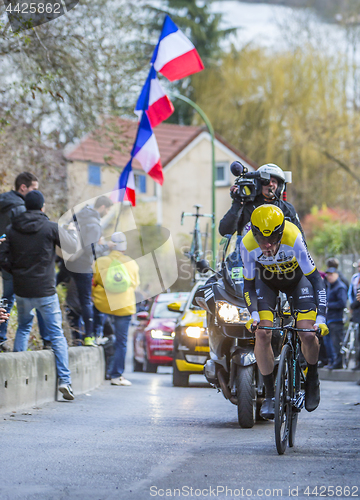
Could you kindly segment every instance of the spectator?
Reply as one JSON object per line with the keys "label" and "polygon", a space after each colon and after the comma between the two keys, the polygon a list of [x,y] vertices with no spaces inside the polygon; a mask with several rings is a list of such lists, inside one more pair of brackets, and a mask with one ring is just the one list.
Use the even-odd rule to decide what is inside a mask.
{"label": "spectator", "polygon": [[81,306],[75,282],[73,278],[71,278],[67,285],[66,302],[66,308],[67,320],[69,324],[71,329],[73,345],[78,346],[83,345],[82,336],[83,333],[81,311]]}
{"label": "spectator", "polygon": [[327,367],[330,369],[342,369],[342,357],[340,351],[343,338],[344,329],[343,316],[344,309],[347,301],[347,286],[340,280],[338,272],[335,267],[331,267],[326,270],[326,278],[328,283],[327,290],[327,300],[328,304],[326,322],[329,328],[329,334],[333,349],[333,362]]}
{"label": "spectator", "polygon": [[[359,338],[360,332],[359,333],[360,327],[360,259],[357,263],[358,268],[358,272],[352,276],[351,281],[348,292],[348,297],[350,305],[350,310],[351,318],[350,320],[358,325],[357,332],[357,336],[358,336],[356,344],[359,346],[360,340]],[[352,369],[356,370],[360,370],[360,349],[358,349],[357,355],[356,366]]]}
{"label": "spectator", "polygon": [[[36,176],[29,172],[23,172],[16,177],[15,182],[15,190],[0,194],[0,235],[6,234],[6,230],[14,217],[26,211],[24,198],[27,193],[38,188],[38,180]],[[7,311],[10,315],[15,299],[13,281],[11,274],[2,269],[3,296],[7,301]],[[6,343],[7,337],[7,320],[0,325],[0,351],[6,352],[10,350]],[[49,336],[46,332],[41,315],[37,312],[37,316],[40,334],[43,340],[44,348],[49,348],[50,342]]]}
{"label": "spectator", "polygon": [[326,263],[327,268],[331,268],[332,267],[336,268],[339,275],[340,280],[345,284],[348,289],[349,287],[349,283],[348,281],[342,272],[338,269],[340,264],[338,259],[333,257],[327,260]]}
{"label": "spectator", "polygon": [[0,323],[2,323],[8,320],[9,316],[9,315],[4,308],[0,307]]}
{"label": "spectator", "polygon": [[100,225],[101,218],[108,214],[110,208],[113,204],[111,200],[105,196],[100,196],[96,201],[93,209],[87,205],[77,214],[74,217],[75,223],[80,234],[82,247],[76,259],[66,262],[66,266],[75,282],[77,288],[80,301],[82,317],[85,325],[85,331],[84,346],[96,346],[94,332],[93,305],[91,296],[93,272],[92,267],[94,260],[108,250],[108,246],[99,244],[102,235],[101,224]]}
{"label": "spectator", "polygon": [[[95,307],[101,312],[107,314],[112,321],[114,332],[116,338],[114,346],[114,355],[109,368],[108,378],[110,378],[112,385],[123,386],[130,386],[131,382],[124,378],[123,376],[127,346],[127,338],[132,314],[136,313],[136,307],[135,290],[140,283],[139,276],[139,269],[137,263],[129,257],[123,254],[127,247],[127,242],[124,233],[117,232],[112,235],[111,239],[116,245],[114,249],[108,256],[100,257],[95,264],[94,285],[92,293]],[[118,289],[124,291],[117,291],[117,287],[119,283],[124,283],[124,286]]]}
{"label": "spectator", "polygon": [[38,309],[42,315],[54,351],[59,382],[59,389],[63,395],[64,399],[70,400],[74,399],[71,384],[71,378],[68,363],[68,352],[67,343],[62,331],[62,317],[58,298],[55,286],[55,249],[56,245],[60,246],[60,237],[65,250],[73,253],[76,249],[76,233],[59,228],[56,223],[50,222],[44,211],[44,198],[41,192],[35,189],[25,196],[25,202],[26,212],[20,214],[13,219],[8,231],[6,240],[0,247],[0,263],[13,277],[14,290],[18,308],[18,324],[13,351],[26,351],[33,320],[33,308]]}

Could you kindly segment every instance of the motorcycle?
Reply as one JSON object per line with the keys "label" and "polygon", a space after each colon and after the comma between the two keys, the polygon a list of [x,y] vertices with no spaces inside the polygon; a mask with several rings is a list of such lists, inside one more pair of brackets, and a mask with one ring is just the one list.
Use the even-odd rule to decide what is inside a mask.
{"label": "motorcycle", "polygon": [[[257,366],[254,350],[255,342],[255,335],[244,327],[250,318],[243,295],[243,267],[239,250],[241,237],[235,235],[223,237],[220,243],[216,266],[216,270],[208,280],[205,285],[199,288],[194,297],[195,304],[207,310],[207,327],[209,335],[210,358],[205,365],[204,370],[205,377],[211,385],[220,390],[225,398],[237,406],[238,419],[239,425],[243,428],[252,428],[259,417],[259,412],[265,393],[263,378]],[[198,268],[203,272],[210,269],[206,261],[200,261]],[[279,341],[274,334],[273,339],[273,349]]]}

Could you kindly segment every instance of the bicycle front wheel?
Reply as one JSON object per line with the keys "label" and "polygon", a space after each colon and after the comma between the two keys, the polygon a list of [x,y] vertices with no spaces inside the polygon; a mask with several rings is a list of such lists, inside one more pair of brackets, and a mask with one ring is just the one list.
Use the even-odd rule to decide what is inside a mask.
{"label": "bicycle front wheel", "polygon": [[[293,447],[295,443],[295,437],[299,412],[300,410],[292,406],[291,420],[289,432],[289,447]],[[296,398],[300,396],[301,384],[301,372],[298,358],[296,362],[295,373],[295,384],[292,385],[296,387],[295,388],[294,394]]]}
{"label": "bicycle front wheel", "polygon": [[293,355],[289,344],[285,344],[282,350],[280,358],[276,381],[275,400],[275,437],[276,447],[279,454],[284,454],[286,448],[290,430],[292,414],[292,398],[293,394],[292,373]]}

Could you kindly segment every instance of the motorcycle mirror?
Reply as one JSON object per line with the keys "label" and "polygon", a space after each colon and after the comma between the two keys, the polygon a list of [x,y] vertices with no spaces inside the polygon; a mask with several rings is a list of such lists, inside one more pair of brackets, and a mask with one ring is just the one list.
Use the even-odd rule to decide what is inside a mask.
{"label": "motorcycle mirror", "polygon": [[142,312],[138,312],[136,316],[137,320],[147,320],[149,317],[149,313],[146,311],[140,311]]}
{"label": "motorcycle mirror", "polygon": [[168,304],[167,307],[168,310],[174,312],[181,312],[182,303],[180,302],[175,302]]}
{"label": "motorcycle mirror", "polygon": [[202,259],[196,262],[196,268],[200,273],[204,274],[208,272],[208,271],[212,271],[214,272],[211,268],[207,260],[206,259]]}

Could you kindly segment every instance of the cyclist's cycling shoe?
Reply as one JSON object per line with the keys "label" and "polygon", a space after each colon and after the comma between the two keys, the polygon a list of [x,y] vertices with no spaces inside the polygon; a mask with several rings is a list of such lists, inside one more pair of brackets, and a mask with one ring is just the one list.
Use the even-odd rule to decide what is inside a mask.
{"label": "cyclist's cycling shoe", "polygon": [[265,398],[262,404],[260,411],[260,416],[264,419],[274,419],[275,406],[275,402],[274,398]]}
{"label": "cyclist's cycling shoe", "polygon": [[314,411],[318,407],[320,400],[320,384],[318,374],[310,379],[308,377],[305,382],[305,407],[308,412]]}

